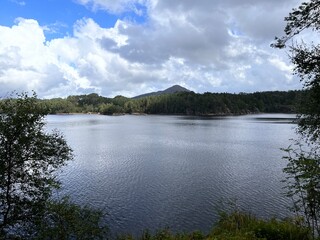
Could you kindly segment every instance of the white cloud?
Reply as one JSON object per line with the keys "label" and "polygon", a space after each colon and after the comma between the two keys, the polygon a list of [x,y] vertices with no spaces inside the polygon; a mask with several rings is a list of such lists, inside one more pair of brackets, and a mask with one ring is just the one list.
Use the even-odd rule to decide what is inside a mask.
{"label": "white cloud", "polygon": [[[131,96],[165,88],[175,84],[179,84],[196,92],[216,91],[221,92],[249,92],[267,90],[286,90],[300,87],[299,81],[294,79],[291,74],[292,69],[287,58],[282,51],[271,49],[269,45],[275,35],[279,35],[284,25],[282,20],[289,10],[299,2],[295,0],[274,1],[268,0],[257,1],[249,0],[242,1],[234,0],[216,1],[214,5],[211,0],[194,1],[190,0],[180,1],[158,0],[123,0],[119,1],[99,0],[77,0],[81,4],[86,5],[93,9],[101,9],[114,13],[122,13],[128,11],[138,11],[137,4],[145,5],[148,15],[143,23],[135,23],[120,18],[112,28],[102,28],[92,19],[80,19],[75,23],[73,35],[47,40],[45,36],[50,27],[40,26],[36,20],[19,18],[12,27],[0,26],[0,96],[12,90],[36,90],[41,97],[52,97],[95,92],[108,96],[123,94]],[[261,13],[266,16],[261,18]]]}
{"label": "white cloud", "polygon": [[268,61],[274,66],[280,70],[287,73],[292,73],[293,70],[293,66],[292,65],[288,65],[287,63],[283,61],[277,56],[272,56],[274,57],[271,57]]}
{"label": "white cloud", "polygon": [[[94,89],[86,79],[78,74],[78,69],[72,67],[72,61],[78,56],[67,51],[68,47],[65,45],[70,43],[69,39],[61,40],[61,44],[55,49],[50,47],[50,43],[46,42],[42,27],[35,20],[23,19],[17,19],[16,24],[12,28],[4,27],[0,27],[0,83],[4,86],[1,90],[2,95],[3,93],[14,90],[23,90],[27,91],[34,90],[38,91],[41,95],[45,96],[47,92],[52,92],[52,88],[56,89],[57,95],[62,88],[73,84],[74,94],[80,88],[84,89],[89,88]],[[55,51],[58,47],[64,53],[60,55]],[[67,58],[70,61],[68,66]],[[50,77],[55,76],[55,78]]]}
{"label": "white cloud", "polygon": [[85,5],[89,7],[93,10],[95,11],[100,10],[105,10],[109,12],[118,14],[124,12],[133,11],[138,15],[142,15],[141,10],[137,9],[137,4],[143,4],[147,1],[143,0],[116,0],[118,1],[110,0],[74,0],[80,4]]}

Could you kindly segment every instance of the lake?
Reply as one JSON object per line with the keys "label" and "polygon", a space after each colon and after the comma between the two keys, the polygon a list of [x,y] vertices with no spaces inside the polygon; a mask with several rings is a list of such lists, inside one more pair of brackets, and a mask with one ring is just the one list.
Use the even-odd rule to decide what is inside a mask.
{"label": "lake", "polygon": [[284,153],[279,149],[290,145],[289,139],[295,137],[293,120],[296,115],[280,114],[259,114],[255,115],[218,117],[156,116],[130,116],[72,115],[52,115],[47,117],[47,128],[60,130],[74,151],[75,159],[67,165],[59,176],[64,186],[59,195],[69,194],[74,202],[100,208],[106,213],[106,220],[113,234],[127,233],[140,234],[145,229],[154,230],[167,227],[174,231],[185,231],[201,230],[207,233],[218,219],[218,212],[225,209],[229,200],[235,200],[239,207],[260,217],[284,217],[290,214],[287,208],[291,203],[283,194],[282,169],[287,163],[281,159]]}

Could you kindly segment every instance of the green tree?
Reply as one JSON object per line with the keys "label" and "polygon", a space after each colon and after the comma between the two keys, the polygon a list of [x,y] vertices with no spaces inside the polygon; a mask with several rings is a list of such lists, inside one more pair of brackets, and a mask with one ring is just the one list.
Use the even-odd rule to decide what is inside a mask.
{"label": "green tree", "polygon": [[307,147],[298,141],[294,145],[284,150],[289,154],[283,158],[289,162],[283,170],[287,175],[285,180],[287,192],[286,195],[292,199],[293,204],[292,211],[298,215],[303,213],[307,226],[311,229],[313,236],[320,235],[320,154],[319,156],[320,150],[318,145],[308,145]]}
{"label": "green tree", "polygon": [[107,239],[107,228],[102,222],[102,211],[76,205],[70,202],[66,196],[61,200],[51,199],[52,191],[60,187],[57,175],[58,170],[73,158],[72,151],[62,136],[56,130],[49,134],[44,128],[45,124],[44,118],[48,111],[48,105],[37,99],[35,93],[31,98],[26,94],[20,94],[17,99],[11,98],[0,101],[0,239]]}
{"label": "green tree", "polygon": [[101,224],[101,220],[103,216],[101,211],[92,209],[86,206],[82,207],[74,204],[70,201],[68,197],[64,197],[63,199],[48,202],[46,206],[46,210],[42,218],[37,222],[36,226],[36,234],[35,238],[40,240],[47,239],[53,240],[54,239],[58,240],[73,239],[106,239],[108,231],[108,229],[105,225]]}
{"label": "green tree", "polygon": [[111,103],[112,104],[103,104],[100,108],[99,110],[101,114],[108,115],[119,114],[124,112],[122,108],[120,106],[116,105],[115,105]]}
{"label": "green tree", "polygon": [[294,211],[303,214],[307,225],[312,229],[314,237],[320,234],[320,158],[319,151],[320,129],[320,45],[313,42],[307,43],[302,40],[300,42],[294,41],[297,35],[300,35],[304,31],[312,30],[319,38],[318,32],[320,29],[320,0],[312,0],[302,3],[298,8],[292,10],[285,19],[287,23],[284,30],[285,34],[282,38],[277,38],[272,47],[283,48],[289,45],[290,56],[291,60],[295,67],[294,72],[304,84],[304,88],[308,94],[307,98],[299,108],[300,114],[298,131],[301,135],[301,139],[294,146],[285,150],[288,155],[284,158],[288,160],[287,167],[283,169],[287,176],[286,182],[287,184],[287,195],[293,199],[294,207]]}
{"label": "green tree", "polygon": [[28,236],[31,234],[29,231],[37,220],[42,217],[46,204],[52,193],[52,190],[58,188],[60,184],[56,177],[57,170],[61,168],[67,161],[72,159],[72,151],[62,136],[56,131],[49,133],[44,130],[44,118],[47,113],[47,111],[36,98],[35,93],[31,98],[26,94],[18,95],[18,99],[9,98],[0,102],[0,108],[1,112],[0,119],[0,235],[8,237],[23,236]]}
{"label": "green tree", "polygon": [[276,42],[271,46],[279,48],[289,47],[291,61],[295,65],[294,72],[300,78],[304,85],[304,88],[308,90],[308,101],[303,104],[300,109],[301,114],[299,124],[299,132],[310,138],[311,141],[318,141],[320,136],[320,47],[319,43],[311,42],[309,44],[302,40],[300,42],[294,41],[296,36],[306,31],[310,30],[315,33],[317,39],[319,39],[320,21],[320,0],[312,0],[307,2],[303,2],[299,7],[293,10],[285,20],[287,23],[284,30],[285,34],[283,37],[277,38],[276,36]]}

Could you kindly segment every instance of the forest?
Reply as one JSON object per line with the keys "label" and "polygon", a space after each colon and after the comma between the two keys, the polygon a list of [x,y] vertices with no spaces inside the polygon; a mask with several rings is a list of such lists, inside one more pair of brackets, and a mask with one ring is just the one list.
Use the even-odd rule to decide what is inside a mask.
{"label": "forest", "polygon": [[121,96],[117,96],[113,98],[104,97],[94,93],[83,95],[70,96],[66,98],[62,98],[46,99],[40,100],[49,110],[49,114],[86,113],[97,113],[107,115],[136,114],[164,114],[187,115],[209,116],[228,115],[239,115],[253,113],[296,113],[299,106],[308,95],[306,91],[297,90],[288,92],[280,91],[276,91],[249,93],[241,93],[237,94],[225,93],[211,93],[207,92],[202,94],[191,92],[179,92],[171,94],[166,94],[154,96],[150,96],[139,98],[128,98]]}

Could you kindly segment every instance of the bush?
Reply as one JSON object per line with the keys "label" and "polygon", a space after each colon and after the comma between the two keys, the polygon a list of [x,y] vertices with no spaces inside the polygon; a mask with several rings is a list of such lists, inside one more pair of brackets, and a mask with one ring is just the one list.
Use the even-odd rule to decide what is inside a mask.
{"label": "bush", "polygon": [[232,239],[255,239],[278,240],[306,240],[311,239],[310,233],[309,229],[300,225],[299,222],[292,219],[278,220],[274,218],[269,220],[262,220],[255,217],[249,214],[237,211],[230,214],[223,214],[220,218],[220,220],[216,226],[213,230],[211,234],[212,238],[214,236],[218,237],[217,239]]}

